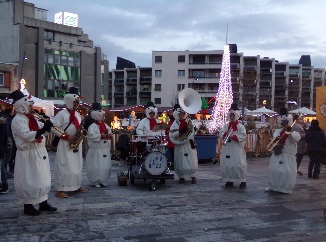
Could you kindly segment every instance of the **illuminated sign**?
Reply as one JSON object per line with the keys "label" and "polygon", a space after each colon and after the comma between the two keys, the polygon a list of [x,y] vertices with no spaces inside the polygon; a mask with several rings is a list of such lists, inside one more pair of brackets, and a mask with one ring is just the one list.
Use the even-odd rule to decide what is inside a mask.
{"label": "illuminated sign", "polygon": [[73,13],[65,12],[58,12],[60,13],[56,13],[55,16],[54,22],[60,24],[66,25],[67,26],[78,27],[78,15]]}

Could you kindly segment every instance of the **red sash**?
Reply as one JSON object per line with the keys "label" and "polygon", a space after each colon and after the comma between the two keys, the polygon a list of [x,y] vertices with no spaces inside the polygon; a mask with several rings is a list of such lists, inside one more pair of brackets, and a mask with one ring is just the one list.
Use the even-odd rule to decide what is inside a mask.
{"label": "red sash", "polygon": [[104,122],[100,122],[96,120],[94,122],[98,125],[100,130],[100,134],[108,134],[108,131],[106,127]]}
{"label": "red sash", "polygon": [[75,125],[76,130],[78,130],[80,126],[79,122],[78,121],[78,120],[75,115],[75,111],[73,110],[67,109],[70,114],[69,121],[70,122]]}
{"label": "red sash", "polygon": [[[29,127],[30,131],[38,131],[39,129],[39,127],[34,115],[30,114],[26,114],[25,114],[27,118],[28,116],[29,122]],[[43,138],[43,136],[39,136],[36,140],[37,143],[41,143]]]}
{"label": "red sash", "polygon": [[155,118],[151,118],[150,120],[149,118],[150,124],[150,130],[153,130],[155,126],[157,123],[156,119]]}

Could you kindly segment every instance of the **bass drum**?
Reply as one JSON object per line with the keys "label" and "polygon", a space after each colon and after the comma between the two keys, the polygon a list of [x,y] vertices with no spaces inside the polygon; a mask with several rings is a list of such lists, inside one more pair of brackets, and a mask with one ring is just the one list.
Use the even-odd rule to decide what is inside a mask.
{"label": "bass drum", "polygon": [[162,153],[157,151],[153,151],[155,152],[148,153],[145,158],[144,164],[147,171],[152,175],[160,175],[166,170],[167,166],[167,160],[166,156]]}

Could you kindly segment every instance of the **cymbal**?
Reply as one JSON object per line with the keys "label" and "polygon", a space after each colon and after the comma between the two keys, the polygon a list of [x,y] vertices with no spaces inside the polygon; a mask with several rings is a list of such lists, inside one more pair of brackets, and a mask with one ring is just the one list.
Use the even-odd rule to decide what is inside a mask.
{"label": "cymbal", "polygon": [[166,130],[170,128],[170,126],[168,124],[164,123],[160,123],[156,125],[155,125],[153,129],[156,131],[161,130]]}

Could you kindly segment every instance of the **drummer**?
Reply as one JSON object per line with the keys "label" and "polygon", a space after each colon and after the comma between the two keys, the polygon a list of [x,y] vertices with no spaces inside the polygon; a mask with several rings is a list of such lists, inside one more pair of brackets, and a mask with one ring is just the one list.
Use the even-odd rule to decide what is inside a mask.
{"label": "drummer", "polygon": [[141,140],[145,138],[150,142],[155,139],[156,136],[160,136],[161,135],[161,131],[154,131],[154,126],[161,122],[156,118],[157,114],[158,111],[153,102],[148,102],[145,111],[146,114],[146,118],[144,118],[140,121],[136,130],[137,135],[141,137]]}

